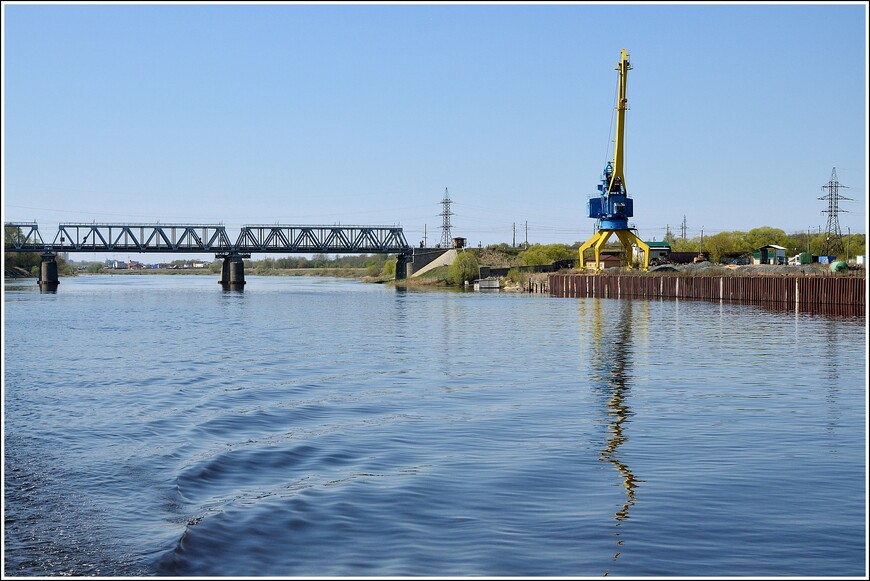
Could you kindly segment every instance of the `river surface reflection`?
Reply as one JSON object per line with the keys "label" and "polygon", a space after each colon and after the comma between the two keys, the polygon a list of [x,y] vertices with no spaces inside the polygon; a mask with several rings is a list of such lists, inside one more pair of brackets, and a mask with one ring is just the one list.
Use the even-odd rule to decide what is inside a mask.
{"label": "river surface reflection", "polygon": [[557,298],[499,293],[418,292],[336,279],[249,277],[244,292],[224,292],[212,277],[153,276],[145,277],[89,276],[63,280],[57,293],[41,294],[35,284],[6,283],[4,291],[4,575],[191,576],[862,576],[866,566],[866,336],[864,320],[704,302]]}
{"label": "river surface reflection", "polygon": [[[604,400],[608,422],[607,426],[608,436],[599,455],[600,460],[611,463],[617,471],[625,492],[625,502],[614,514],[615,525],[616,549],[612,560],[617,559],[621,553],[623,542],[620,538],[620,527],[629,516],[629,510],[637,501],[636,489],[641,481],[636,478],[627,464],[620,460],[619,449],[628,439],[627,428],[633,414],[628,404],[633,344],[632,334],[634,302],[626,301],[620,304],[614,320],[602,321],[602,305],[599,299],[593,303],[594,323],[592,356],[590,360],[590,379],[595,390],[599,392]],[[642,303],[637,308],[640,317],[646,317],[641,322],[641,327],[648,323],[648,303]]]}

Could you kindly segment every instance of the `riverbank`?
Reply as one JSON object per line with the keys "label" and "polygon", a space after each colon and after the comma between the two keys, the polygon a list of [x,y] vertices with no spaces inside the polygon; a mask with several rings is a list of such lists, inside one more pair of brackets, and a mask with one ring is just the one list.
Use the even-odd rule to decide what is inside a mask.
{"label": "riverbank", "polygon": [[36,278],[31,273],[24,269],[19,267],[13,267],[4,269],[4,279],[9,278],[9,279]]}

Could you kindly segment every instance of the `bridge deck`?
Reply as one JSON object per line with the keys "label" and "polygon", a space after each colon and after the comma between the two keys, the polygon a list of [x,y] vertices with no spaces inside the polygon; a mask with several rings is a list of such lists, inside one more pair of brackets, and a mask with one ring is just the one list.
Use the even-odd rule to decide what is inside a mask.
{"label": "bridge deck", "polygon": [[46,242],[41,235],[35,223],[4,223],[4,252],[108,252],[237,254],[242,253],[405,253],[411,250],[400,227],[380,226],[271,225],[244,225],[233,243],[224,226],[219,224],[117,224],[77,223],[60,224],[51,242]]}

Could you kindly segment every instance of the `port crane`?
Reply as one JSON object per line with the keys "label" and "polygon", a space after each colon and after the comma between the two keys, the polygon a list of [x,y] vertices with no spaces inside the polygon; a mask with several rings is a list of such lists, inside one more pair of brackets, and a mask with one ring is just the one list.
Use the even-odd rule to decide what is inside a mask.
{"label": "port crane", "polygon": [[633,201],[628,194],[623,173],[624,159],[624,144],[625,112],[627,108],[626,88],[628,71],[632,69],[626,50],[622,48],[620,60],[616,67],[619,77],[615,140],[613,160],[606,163],[602,176],[601,182],[597,187],[599,194],[587,200],[587,217],[597,219],[597,232],[579,248],[580,268],[585,270],[586,266],[584,255],[585,251],[591,248],[594,254],[596,273],[603,268],[600,258],[601,249],[610,237],[615,233],[626,251],[626,265],[630,269],[632,265],[632,247],[637,246],[643,251],[642,268],[648,270],[650,249],[628,226],[628,218],[633,217]]}

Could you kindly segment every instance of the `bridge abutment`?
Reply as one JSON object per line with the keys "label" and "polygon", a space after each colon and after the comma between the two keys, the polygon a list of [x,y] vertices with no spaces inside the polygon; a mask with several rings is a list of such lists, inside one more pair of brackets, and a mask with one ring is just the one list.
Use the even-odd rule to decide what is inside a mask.
{"label": "bridge abutment", "polygon": [[58,268],[56,260],[56,254],[48,252],[41,255],[42,261],[40,267],[40,275],[38,282],[41,290],[50,291],[56,291],[59,284]]}

